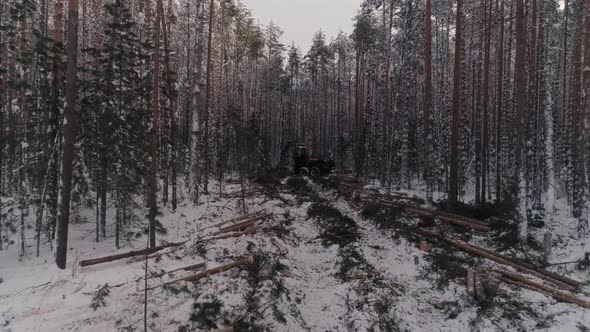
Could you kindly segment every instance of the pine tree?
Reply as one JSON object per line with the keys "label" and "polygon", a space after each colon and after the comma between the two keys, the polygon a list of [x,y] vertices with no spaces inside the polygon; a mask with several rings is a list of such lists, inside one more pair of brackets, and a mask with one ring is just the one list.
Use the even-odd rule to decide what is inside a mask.
{"label": "pine tree", "polygon": [[62,184],[60,202],[60,209],[59,222],[57,232],[57,240],[56,263],[60,269],[65,269],[68,249],[68,233],[70,213],[72,173],[72,167],[74,156],[74,142],[77,131],[77,78],[78,36],[78,11],[79,5],[78,0],[69,0],[68,5],[68,30],[67,63],[66,100],[65,119],[63,129],[64,137],[64,141],[62,161]]}
{"label": "pine tree", "polygon": [[452,122],[451,128],[450,155],[451,153],[448,202],[449,208],[453,209],[457,206],[459,187],[459,139],[459,126],[461,103],[461,65],[462,61],[461,57],[462,47],[462,0],[457,0],[456,19],[455,52],[454,56],[453,93]]}

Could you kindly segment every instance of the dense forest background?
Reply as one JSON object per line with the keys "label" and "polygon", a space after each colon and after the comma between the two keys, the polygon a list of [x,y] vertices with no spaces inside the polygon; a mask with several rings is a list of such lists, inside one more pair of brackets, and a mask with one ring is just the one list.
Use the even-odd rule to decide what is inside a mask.
{"label": "dense forest background", "polygon": [[[578,219],[578,237],[588,236],[590,77],[590,1],[584,0],[434,0],[365,0],[359,9],[353,33],[329,39],[319,30],[309,51],[281,44],[282,29],[273,23],[263,27],[238,0],[68,0],[2,0],[0,8],[0,251],[16,239],[22,256],[57,246],[57,266],[65,267],[70,210],[80,205],[96,209],[96,241],[115,236],[117,245],[133,222],[146,227],[145,217],[134,215],[138,204],[149,207],[150,245],[156,245],[158,205],[170,205],[174,210],[180,200],[198,204],[215,189],[222,193],[226,180],[253,176],[289,162],[289,143],[306,142],[316,154],[333,155],[339,170],[379,182],[385,188],[421,189],[427,198],[444,198],[452,209],[462,202],[513,209],[522,245],[527,243],[529,221],[542,220],[549,240],[552,232],[557,198],[566,198],[573,217]],[[107,222],[106,210],[116,209],[115,220]]]}

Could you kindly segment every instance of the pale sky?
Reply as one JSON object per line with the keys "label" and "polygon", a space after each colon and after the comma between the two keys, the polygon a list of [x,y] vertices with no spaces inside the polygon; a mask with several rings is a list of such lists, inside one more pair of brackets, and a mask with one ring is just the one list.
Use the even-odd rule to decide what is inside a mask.
{"label": "pale sky", "polygon": [[286,46],[290,46],[294,42],[301,50],[304,55],[309,49],[314,33],[320,29],[326,34],[326,38],[328,42],[341,30],[348,34],[352,33],[353,25],[352,20],[360,6],[362,0],[241,0],[252,12],[253,17],[257,18],[260,23],[266,26],[272,19],[284,32],[282,41]]}

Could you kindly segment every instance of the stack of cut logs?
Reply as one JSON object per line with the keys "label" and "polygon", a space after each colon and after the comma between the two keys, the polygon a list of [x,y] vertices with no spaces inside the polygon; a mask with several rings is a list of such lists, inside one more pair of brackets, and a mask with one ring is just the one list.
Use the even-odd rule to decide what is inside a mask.
{"label": "stack of cut logs", "polygon": [[[213,228],[217,228],[206,241],[211,241],[243,236],[256,233],[256,224],[270,218],[274,215],[265,210],[261,210],[256,212],[230,219],[225,221],[199,230],[200,231]],[[139,262],[154,259],[160,259],[164,256],[174,253],[179,248],[183,247],[188,241],[172,243],[161,245],[156,247],[97,258],[79,261],[80,267],[86,267],[130,258],[134,262]],[[235,268],[253,263],[253,257],[243,257],[232,262],[191,275],[169,281],[152,289],[182,281],[193,282],[197,281],[203,278]],[[201,270],[206,267],[206,263],[199,263],[174,269],[149,278],[158,277],[180,271],[188,271]],[[170,251],[163,253],[158,252],[171,247]],[[128,283],[111,286],[118,287]]]}
{"label": "stack of cut logs", "polygon": [[[360,180],[348,175],[340,175],[335,178],[339,184],[356,190],[362,200],[375,202],[381,205],[390,207],[401,208],[407,213],[418,216],[432,217],[449,224],[483,232],[487,232],[491,230],[490,226],[485,222],[451,213],[424,208],[419,207],[411,204],[400,202],[403,201],[418,204],[422,204],[423,200],[416,197],[410,197],[404,193],[394,192],[384,194],[377,192],[364,189],[365,184]],[[357,210],[360,210],[360,206],[352,201],[351,206]]]}
{"label": "stack of cut logs", "polygon": [[[584,286],[583,283],[511,258],[501,255],[487,249],[479,247],[448,237],[442,236],[439,232],[423,228],[419,228],[415,231],[427,239],[432,238],[439,238],[451,245],[461,250],[490,260],[498,264],[509,267],[519,272],[539,279],[542,283],[534,281],[524,275],[502,269],[495,269],[484,271],[476,270],[471,268],[467,269],[466,281],[468,294],[477,302],[482,302],[495,295],[500,282],[504,282],[541,293],[561,301],[576,304],[585,308],[590,308],[590,301],[573,295],[572,293],[581,291]],[[382,194],[378,192],[370,191],[364,189],[365,184],[360,180],[354,177],[340,174],[336,179],[340,185],[357,190],[359,198],[375,202],[381,205],[403,209],[406,213],[418,216],[435,218],[446,223],[482,232],[488,232],[492,229],[486,222],[447,212],[424,208],[402,202],[404,201],[418,203],[422,200],[415,198],[411,198],[402,193]],[[419,248],[426,253],[430,250],[430,244],[426,241],[422,241]],[[350,203],[355,209],[360,210],[360,206],[354,202]]]}
{"label": "stack of cut logs", "polygon": [[251,235],[256,234],[257,231],[255,226],[260,222],[265,221],[274,215],[265,210],[261,210],[256,212],[230,219],[203,229],[202,230],[213,228],[218,228],[218,230],[212,234],[213,235],[205,240],[210,241],[239,237],[245,235]]}
{"label": "stack of cut logs", "polygon": [[484,232],[489,232],[491,229],[489,225],[485,222],[451,213],[447,212],[441,211],[418,207],[402,203],[391,201],[380,200],[379,202],[381,205],[399,208],[403,208],[406,213],[412,214],[417,216],[432,217],[447,223],[462,227]]}
{"label": "stack of cut logs", "polygon": [[[583,283],[566,277],[499,254],[487,249],[476,246],[459,240],[444,236],[435,231],[419,228],[416,233],[428,238],[436,237],[457,248],[468,253],[482,257],[501,265],[507,266],[521,273],[532,276],[542,281],[543,283],[536,282],[524,275],[497,268],[487,271],[483,271],[487,280],[504,282],[541,293],[561,301],[576,304],[582,307],[590,309],[590,301],[575,296],[570,293],[580,291],[584,287]],[[467,284],[468,294],[475,300],[479,302],[486,300],[486,294],[484,289],[488,289],[480,276],[480,271],[475,271],[472,269],[467,269]]]}

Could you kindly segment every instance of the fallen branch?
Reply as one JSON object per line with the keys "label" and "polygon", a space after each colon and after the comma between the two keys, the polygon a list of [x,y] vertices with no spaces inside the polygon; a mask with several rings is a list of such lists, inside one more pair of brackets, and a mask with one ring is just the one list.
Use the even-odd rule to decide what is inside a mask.
{"label": "fallen branch", "polygon": [[251,257],[244,257],[234,262],[204,271],[197,274],[185,277],[171,281],[155,287],[151,289],[172,284],[183,281],[190,282],[194,282],[209,276],[224,272],[240,266],[252,264],[255,260]]}
{"label": "fallen branch", "polygon": [[226,234],[217,236],[210,238],[204,240],[206,241],[212,241],[226,239],[231,238],[240,237],[244,235],[253,235],[257,232],[255,228],[249,228],[245,230],[244,231],[231,233]]}
{"label": "fallen branch", "polygon": [[576,304],[580,306],[585,308],[590,309],[590,302],[568,294],[559,291],[559,290],[540,284],[534,282],[520,275],[508,271],[500,270],[494,270],[503,276],[502,280],[516,285],[525,288],[550,296],[558,300],[565,302]]}
{"label": "fallen branch", "polygon": [[137,256],[142,255],[149,255],[159,251],[167,248],[180,246],[184,244],[189,241],[183,241],[185,242],[172,243],[151,248],[135,251],[131,251],[126,253],[108,256],[92,259],[80,261],[79,265],[82,267],[90,266],[105,263],[123,259]]}

